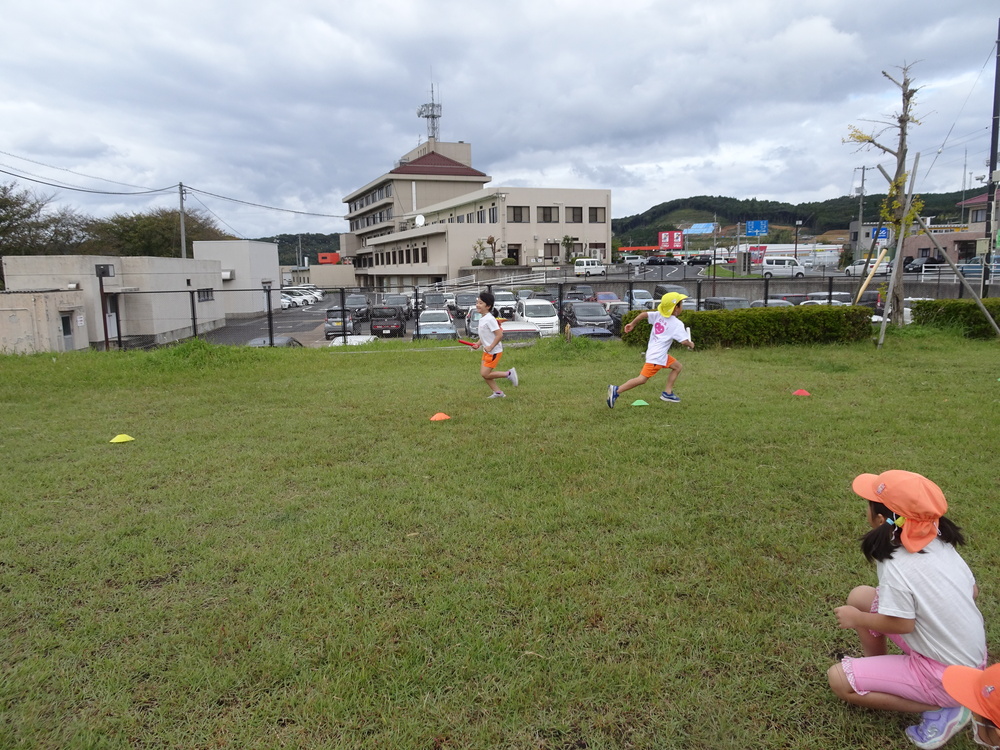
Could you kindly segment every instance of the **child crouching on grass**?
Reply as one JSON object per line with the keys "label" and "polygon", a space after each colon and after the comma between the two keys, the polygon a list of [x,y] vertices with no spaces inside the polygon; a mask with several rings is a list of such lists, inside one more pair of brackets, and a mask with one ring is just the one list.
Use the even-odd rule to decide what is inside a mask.
{"label": "child crouching on grass", "polygon": [[[828,669],[829,685],[836,696],[849,703],[878,710],[921,713],[921,722],[904,730],[908,740],[923,750],[942,747],[968,723],[972,713],[948,693],[944,676],[947,664],[983,669],[987,653],[983,618],[975,603],[978,590],[972,572],[955,548],[965,542],[960,528],[944,516],[948,506],[940,487],[922,475],[893,469],[879,475],[863,474],[854,479],[853,492],[867,500],[867,522],[871,529],[862,539],[861,549],[868,561],[875,561],[879,587],[859,586],[850,591],[846,605],[834,609],[840,627],[857,631],[864,657],[846,656]],[[887,654],[887,639],[898,646],[902,654]]]}
{"label": "child crouching on grass", "polygon": [[668,353],[671,345],[675,340],[693,351],[694,345],[689,339],[684,325],[677,317],[682,311],[682,302],[688,296],[675,292],[664,294],[656,311],[643,311],[623,328],[626,333],[631,332],[640,321],[648,319],[652,327],[645,357],[645,364],[639,375],[619,386],[609,385],[606,403],[612,409],[620,394],[645,383],[660,370],[665,368],[669,370],[665,389],[661,394],[660,399],[669,403],[677,403],[681,400],[673,391],[673,386],[682,368],[680,363]]}
{"label": "child crouching on grass", "polygon": [[504,398],[505,394],[496,383],[496,379],[507,379],[514,387],[518,386],[518,377],[515,367],[505,372],[499,372],[495,369],[498,364],[503,352],[502,340],[504,331],[492,312],[495,300],[494,295],[489,291],[482,291],[476,301],[476,309],[482,316],[478,325],[479,339],[473,348],[483,350],[480,373],[489,386],[492,392],[488,398]]}

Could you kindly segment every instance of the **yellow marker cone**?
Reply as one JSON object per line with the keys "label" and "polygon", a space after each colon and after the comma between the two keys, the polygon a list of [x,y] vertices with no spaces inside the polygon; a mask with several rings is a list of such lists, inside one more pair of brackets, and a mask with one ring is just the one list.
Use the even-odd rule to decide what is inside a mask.
{"label": "yellow marker cone", "polygon": [[430,418],[430,421],[442,421],[450,419],[450,416],[444,413],[440,412]]}
{"label": "yellow marker cone", "polygon": [[126,434],[119,434],[108,442],[113,443],[122,443],[132,441],[134,441],[134,438]]}

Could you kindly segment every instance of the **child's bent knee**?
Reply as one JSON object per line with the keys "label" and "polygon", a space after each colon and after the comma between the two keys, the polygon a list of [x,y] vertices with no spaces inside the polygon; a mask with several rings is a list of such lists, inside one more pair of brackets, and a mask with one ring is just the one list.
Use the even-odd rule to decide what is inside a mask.
{"label": "child's bent knee", "polygon": [[863,612],[869,612],[875,597],[876,590],[873,586],[863,585],[853,588],[847,598],[847,604],[854,607]]}
{"label": "child's bent knee", "polygon": [[833,693],[842,700],[847,701],[849,696],[855,692],[851,686],[844,671],[841,663],[836,663],[829,668],[827,673],[829,685]]}

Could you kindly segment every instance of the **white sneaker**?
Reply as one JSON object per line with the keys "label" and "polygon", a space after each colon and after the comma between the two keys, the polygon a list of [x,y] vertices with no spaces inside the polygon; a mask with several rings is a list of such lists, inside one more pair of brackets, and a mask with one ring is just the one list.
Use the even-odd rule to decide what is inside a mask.
{"label": "white sneaker", "polygon": [[487,397],[488,399],[499,398],[503,398],[505,397],[505,393],[501,391],[498,391],[491,394],[491,395]]}
{"label": "white sneaker", "polygon": [[515,368],[511,368],[507,376],[513,386],[517,387],[519,385],[519,381],[517,373]]}

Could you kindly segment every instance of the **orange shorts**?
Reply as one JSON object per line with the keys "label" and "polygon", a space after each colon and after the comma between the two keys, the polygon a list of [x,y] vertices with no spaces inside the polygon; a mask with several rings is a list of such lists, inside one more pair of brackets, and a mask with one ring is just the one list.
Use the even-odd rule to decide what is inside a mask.
{"label": "orange shorts", "polygon": [[640,375],[647,378],[651,378],[662,369],[671,367],[677,360],[669,354],[666,365],[660,365],[646,362],[642,369]]}
{"label": "orange shorts", "polygon": [[502,352],[496,353],[489,353],[484,351],[482,355],[482,365],[489,369],[495,369],[503,353]]}

